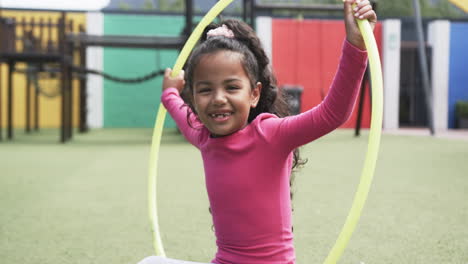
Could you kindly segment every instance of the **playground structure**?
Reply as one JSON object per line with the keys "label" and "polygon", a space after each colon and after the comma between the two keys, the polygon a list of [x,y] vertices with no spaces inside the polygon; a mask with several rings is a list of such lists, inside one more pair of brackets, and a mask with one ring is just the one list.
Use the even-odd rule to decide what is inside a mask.
{"label": "playground structure", "polygon": [[[85,59],[84,50],[67,41],[67,35],[72,33],[73,27],[73,21],[67,21],[65,12],[62,12],[61,17],[55,22],[50,18],[37,21],[33,20],[28,21],[25,19],[18,21],[14,18],[0,18],[0,30],[1,34],[0,51],[0,61],[7,65],[7,135],[8,140],[13,138],[13,97],[14,89],[13,74],[16,72],[26,73],[26,132],[31,132],[31,120],[34,124],[34,129],[38,129],[39,92],[36,88],[34,94],[31,94],[31,86],[34,78],[37,78],[38,73],[48,70],[56,74],[60,75],[61,113],[61,120],[62,142],[71,136],[71,111],[72,107],[71,94],[71,82],[72,78],[71,65],[75,51],[79,49],[79,57]],[[21,70],[16,67],[21,63],[26,63],[26,69]],[[80,87],[80,97],[84,96],[83,91],[84,87]],[[34,110],[31,107],[31,97],[33,97]],[[84,32],[84,28],[80,24],[79,28],[81,32]],[[81,80],[80,86],[85,83]],[[32,120],[32,111],[35,117]],[[86,110],[82,106],[81,109]]]}
{"label": "playground structure", "polygon": [[[79,80],[78,95],[79,99],[78,132],[84,132],[88,131],[87,120],[87,99],[86,74],[99,74],[108,79],[127,83],[144,81],[162,74],[162,71],[155,71],[141,78],[125,79],[109,76],[104,73],[85,68],[86,64],[86,49],[91,46],[154,49],[169,49],[180,50],[194,26],[193,21],[194,12],[193,7],[193,0],[185,0],[185,27],[178,37],[138,36],[116,35],[100,36],[87,34],[83,25],[79,25],[78,31],[74,31],[74,21],[67,18],[67,13],[63,11],[59,19],[53,22],[51,18],[30,19],[30,20],[23,19],[19,21],[14,18],[2,17],[0,12],[0,63],[7,64],[6,127],[6,137],[11,140],[14,136],[13,122],[14,116],[13,98],[15,85],[12,77],[14,73],[24,73],[26,78],[25,129],[26,133],[39,129],[39,96],[41,92],[39,80],[44,73],[59,80],[60,87],[54,96],[60,95],[60,142],[65,142],[71,139],[73,135],[73,80]],[[260,4],[253,0],[243,0],[243,18],[253,26],[258,12],[271,12],[275,10],[310,11],[342,11],[342,5],[327,5],[315,4],[311,5],[297,4]],[[1,94],[2,88],[0,85],[0,142],[3,138],[2,119],[2,101]],[[24,63],[28,66],[24,69],[17,68],[20,63]],[[32,85],[36,89],[31,89]]]}
{"label": "playground structure", "polygon": [[[39,73],[58,73],[60,80],[61,105],[60,114],[61,118],[60,139],[62,143],[71,139],[73,135],[72,122],[73,97],[72,88],[72,82],[74,78],[79,78],[79,96],[80,100],[79,113],[79,132],[87,132],[86,109],[86,73],[101,74],[106,78],[124,82],[140,82],[162,74],[161,70],[140,78],[130,79],[116,78],[94,70],[85,69],[86,61],[86,48],[93,46],[156,49],[180,49],[184,43],[192,27],[193,11],[192,0],[186,0],[186,28],[179,37],[107,36],[95,36],[86,34],[84,27],[80,24],[78,33],[73,31],[73,20],[67,20],[67,12],[61,12],[61,17],[54,23],[51,18],[27,21],[23,18],[20,22],[13,18],[0,17],[0,63],[6,63],[8,70],[7,84],[6,129],[7,138],[11,140],[14,136],[13,127],[13,96],[14,92],[13,73],[18,72],[26,73],[26,124],[25,129],[27,133],[31,132],[31,120],[35,130],[39,130],[39,88],[31,96],[31,84],[38,86],[37,78]],[[0,85],[0,142],[2,138],[2,101],[1,94],[2,89]],[[19,70],[15,67],[20,63],[27,63],[27,69]],[[52,32],[56,32],[57,36],[54,41]],[[74,61],[78,61],[79,65],[74,65]],[[32,120],[32,111],[35,115]]]}

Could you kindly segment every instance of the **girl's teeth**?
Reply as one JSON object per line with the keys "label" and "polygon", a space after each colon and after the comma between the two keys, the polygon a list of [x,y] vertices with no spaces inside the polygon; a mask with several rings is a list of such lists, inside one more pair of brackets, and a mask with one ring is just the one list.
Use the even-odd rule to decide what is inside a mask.
{"label": "girl's teeth", "polygon": [[213,114],[210,116],[215,117],[226,117],[231,115],[231,113],[226,113],[224,114]]}

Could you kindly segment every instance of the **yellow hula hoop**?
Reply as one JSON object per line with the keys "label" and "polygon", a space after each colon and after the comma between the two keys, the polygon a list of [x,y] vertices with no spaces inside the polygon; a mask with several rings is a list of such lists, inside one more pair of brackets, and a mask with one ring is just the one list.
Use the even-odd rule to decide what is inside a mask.
{"label": "yellow hula hoop", "polygon": [[[358,24],[365,41],[368,52],[370,67],[372,75],[371,78],[373,93],[372,102],[372,112],[371,127],[369,136],[368,149],[360,182],[353,204],[342,230],[334,246],[325,261],[326,264],[337,262],[341,256],[356,226],[360,216],[368,194],[374,173],[379,147],[382,122],[383,104],[382,75],[379,56],[376,43],[372,33],[372,30],[367,20],[358,20]],[[153,237],[153,245],[157,256],[165,257],[166,255],[164,250],[158,223],[157,204],[157,168],[161,138],[166,113],[166,109],[160,104],[153,132],[149,163],[148,196],[149,215],[150,219]],[[177,76],[185,63],[191,51],[200,37],[205,27],[214,20],[216,16],[222,12],[233,0],[221,0],[209,11],[196,27],[184,46],[173,68],[172,75],[173,77]]]}
{"label": "yellow hula hoop", "polygon": [[366,48],[368,53],[369,65],[371,73],[372,98],[371,125],[369,135],[367,152],[359,185],[355,195],[353,203],[341,232],[328,256],[323,263],[327,264],[336,263],[343,253],[359,220],[360,216],[368,195],[372,181],[376,165],[379,150],[382,127],[383,107],[383,86],[381,64],[378,50],[371,26],[367,20],[356,20],[364,40]]}

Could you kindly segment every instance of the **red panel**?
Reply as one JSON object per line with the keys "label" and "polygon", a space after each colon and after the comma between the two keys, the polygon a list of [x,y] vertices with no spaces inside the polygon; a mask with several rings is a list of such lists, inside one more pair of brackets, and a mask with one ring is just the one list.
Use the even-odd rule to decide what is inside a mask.
{"label": "red panel", "polygon": [[295,22],[288,20],[273,20],[272,25],[272,53],[273,66],[276,77],[280,80],[280,85],[288,83],[292,84],[297,83],[295,72],[297,71],[297,55],[295,51],[297,32]]}
{"label": "red panel", "polygon": [[302,103],[301,110],[304,111],[313,107],[321,102],[320,89],[314,89],[321,86],[321,77],[320,70],[321,66],[320,53],[321,48],[320,45],[320,39],[316,37],[321,32],[320,24],[313,20],[298,22],[299,34],[296,41],[298,44],[296,48],[298,53],[299,53],[297,63],[299,67],[297,72],[298,82],[304,89],[302,97]]}
{"label": "red panel", "polygon": [[322,65],[321,70],[322,82],[322,86],[326,94],[327,94],[336,72],[341,54],[342,47],[345,36],[345,32],[344,25],[342,21],[324,20],[320,22],[323,29],[320,34],[320,38],[322,49]]}
{"label": "red panel", "polygon": [[[327,93],[336,71],[341,53],[341,48],[345,35],[343,21],[333,20],[304,20],[302,21],[290,19],[273,19],[272,27],[273,65],[279,85],[288,84],[297,84],[303,86],[304,90],[302,98],[302,111],[308,110],[321,102]],[[370,99],[367,87],[362,122],[362,127],[367,129],[370,125]],[[357,116],[357,103],[351,118],[341,127],[346,128],[354,128]],[[374,32],[380,50],[382,38],[382,27],[379,23]]]}

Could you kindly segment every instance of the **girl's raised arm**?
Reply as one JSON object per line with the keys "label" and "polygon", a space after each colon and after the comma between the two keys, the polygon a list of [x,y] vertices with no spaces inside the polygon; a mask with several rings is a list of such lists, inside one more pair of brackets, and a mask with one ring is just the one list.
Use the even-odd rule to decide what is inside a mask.
{"label": "girl's raised arm", "polygon": [[196,129],[201,127],[201,123],[197,120],[195,115],[190,108],[183,100],[180,96],[180,93],[185,85],[184,76],[184,71],[181,71],[177,77],[171,77],[172,69],[166,69],[163,82],[163,92],[161,97],[161,101],[171,116],[186,139],[192,144],[198,147],[201,129]]}
{"label": "girl's raised arm", "polygon": [[294,149],[310,142],[336,129],[348,120],[351,115],[353,109],[357,98],[367,63],[367,52],[363,51],[352,45],[347,41],[344,41],[343,47],[343,51],[338,69],[328,94],[320,104],[309,110],[298,115],[284,118],[274,118],[266,119],[262,124],[268,140],[279,148],[288,153]]}

